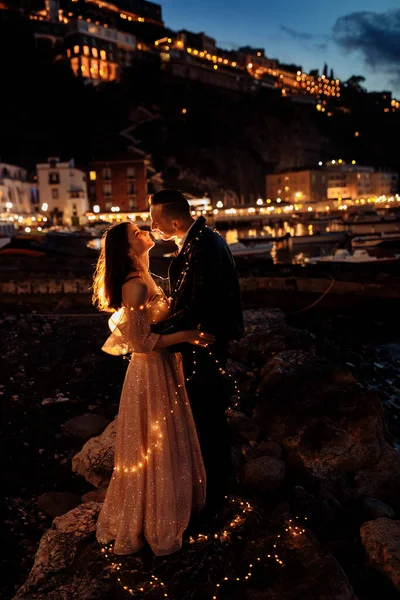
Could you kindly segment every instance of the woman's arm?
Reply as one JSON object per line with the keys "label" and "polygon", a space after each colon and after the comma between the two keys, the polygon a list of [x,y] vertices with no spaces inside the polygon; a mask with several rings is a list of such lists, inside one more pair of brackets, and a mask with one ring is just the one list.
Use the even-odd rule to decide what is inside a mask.
{"label": "woman's arm", "polygon": [[195,330],[180,331],[175,333],[160,335],[155,345],[154,349],[160,349],[186,342],[203,347],[205,347],[209,344],[213,343],[215,339],[213,335],[195,329]]}

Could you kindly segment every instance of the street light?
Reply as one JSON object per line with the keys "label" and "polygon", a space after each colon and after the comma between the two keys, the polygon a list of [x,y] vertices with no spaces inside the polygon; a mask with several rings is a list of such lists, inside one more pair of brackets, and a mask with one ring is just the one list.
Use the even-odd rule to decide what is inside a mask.
{"label": "street light", "polygon": [[100,211],[100,206],[98,205],[94,205],[93,208],[93,212],[95,213],[99,213]]}
{"label": "street light", "polygon": [[44,212],[48,210],[48,205],[47,203],[43,203],[41,209]]}
{"label": "street light", "polygon": [[263,204],[263,200],[260,198],[258,199],[257,200],[257,205],[261,206]]}
{"label": "street light", "polygon": [[220,209],[221,208],[223,208],[223,204],[222,201],[218,201],[216,205],[216,207]]}

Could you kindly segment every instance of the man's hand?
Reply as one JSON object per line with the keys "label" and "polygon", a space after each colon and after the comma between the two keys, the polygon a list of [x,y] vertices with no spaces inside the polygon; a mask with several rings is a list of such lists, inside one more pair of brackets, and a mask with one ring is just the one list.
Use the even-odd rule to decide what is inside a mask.
{"label": "man's hand", "polygon": [[193,330],[188,330],[184,332],[186,337],[186,341],[194,345],[200,346],[205,348],[209,345],[215,342],[215,337],[211,334],[199,331],[197,328]]}

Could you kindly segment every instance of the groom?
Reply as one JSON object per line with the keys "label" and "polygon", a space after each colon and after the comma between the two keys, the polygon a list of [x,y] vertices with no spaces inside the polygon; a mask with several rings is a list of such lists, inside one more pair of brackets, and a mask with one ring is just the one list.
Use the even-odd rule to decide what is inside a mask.
{"label": "groom", "polygon": [[203,517],[213,517],[222,504],[231,470],[230,432],[225,413],[227,402],[220,369],[226,367],[229,340],[241,338],[244,330],[238,278],[234,261],[228,246],[219,233],[207,226],[204,216],[193,219],[187,199],[180,191],[167,189],[155,193],[150,198],[151,229],[158,232],[164,240],[174,239],[180,248],[169,269],[169,279],[172,298],[171,317],[153,327],[153,331],[169,333],[176,331],[197,328],[214,335],[216,340],[209,348],[196,348],[192,345],[183,344],[176,348],[182,355],[187,391],[199,435],[200,443],[207,476],[207,497]]}

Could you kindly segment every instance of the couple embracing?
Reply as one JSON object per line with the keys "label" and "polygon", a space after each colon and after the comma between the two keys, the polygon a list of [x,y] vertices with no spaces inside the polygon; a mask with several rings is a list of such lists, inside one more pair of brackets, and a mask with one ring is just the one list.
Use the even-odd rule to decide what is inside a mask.
{"label": "couple embracing", "polygon": [[100,543],[114,542],[114,554],[136,553],[147,543],[157,556],[170,554],[181,549],[183,533],[194,519],[210,520],[222,505],[231,469],[230,434],[225,412],[227,406],[221,371],[226,366],[228,341],[243,336],[243,322],[238,281],[234,260],[223,238],[207,226],[204,216],[193,220],[187,199],[180,191],[164,190],[150,196],[151,229],[158,232],[164,240],[175,239],[179,249],[169,268],[170,298],[157,286],[149,270],[149,252],[154,243],[149,233],[128,222],[120,223],[106,230],[95,274],[93,299],[99,309],[112,313],[109,322],[111,333],[102,349],[112,355],[132,354],[123,385],[118,414],[113,473],[97,524],[97,538]]}

